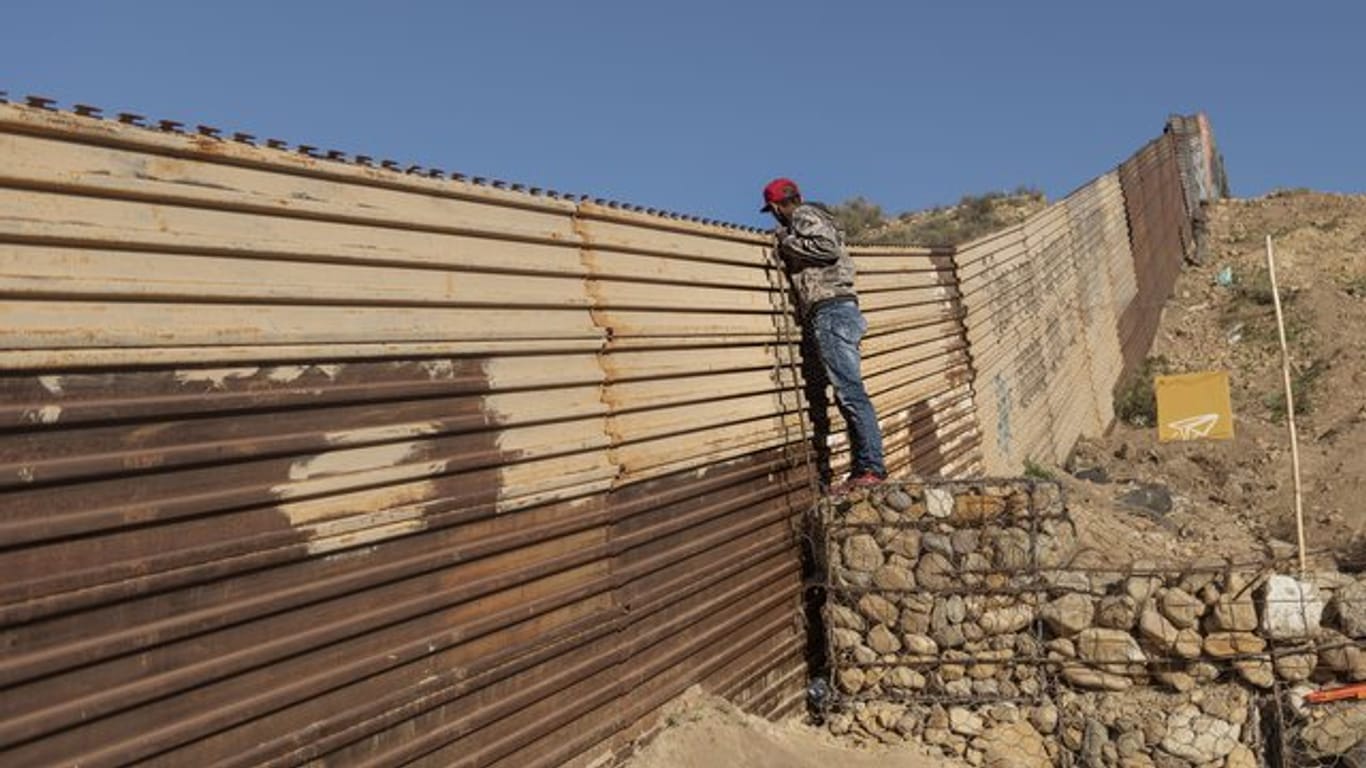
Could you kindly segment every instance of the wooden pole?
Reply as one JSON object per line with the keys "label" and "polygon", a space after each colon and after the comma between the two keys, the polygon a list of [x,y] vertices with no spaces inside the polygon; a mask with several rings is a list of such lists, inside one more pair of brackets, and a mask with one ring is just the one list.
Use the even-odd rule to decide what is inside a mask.
{"label": "wooden pole", "polygon": [[1300,464],[1296,426],[1291,367],[1284,322],[1277,280],[1272,239],[1269,234],[1266,238],[1266,255],[1282,357],[1283,378],[1288,426],[1291,448],[1294,495],[1294,503],[1299,561],[1301,576],[1307,569]]}

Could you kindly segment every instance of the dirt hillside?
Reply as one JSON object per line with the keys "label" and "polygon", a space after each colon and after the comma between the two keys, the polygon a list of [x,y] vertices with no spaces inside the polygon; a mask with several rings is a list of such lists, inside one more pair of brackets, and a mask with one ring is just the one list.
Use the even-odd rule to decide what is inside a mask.
{"label": "dirt hillside", "polygon": [[854,198],[833,206],[826,206],[837,219],[849,242],[866,245],[949,246],[966,242],[1020,223],[1047,206],[1047,200],[1041,191],[1021,186],[1012,192],[999,191],[963,196],[957,204],[889,216],[877,205],[861,197]]}
{"label": "dirt hillside", "polygon": [[[1306,537],[1310,547],[1331,552],[1341,561],[1361,561],[1366,555],[1366,312],[1366,196],[1342,196],[1295,191],[1252,200],[1226,200],[1210,209],[1209,249],[1204,265],[1186,267],[1166,308],[1152,354],[1154,372],[1230,371],[1236,439],[1227,443],[1157,444],[1151,426],[1119,422],[1105,439],[1082,442],[1069,470],[1105,483],[1067,478],[1084,532],[1096,549],[1129,550],[1143,557],[1264,555],[1269,540],[1294,541],[1293,491],[1279,348],[1265,256],[1264,237],[1273,237],[1293,367],[1305,497]],[[1139,495],[1159,497],[1146,507],[1114,500]],[[1171,493],[1171,510],[1161,510],[1164,489]]]}
{"label": "dirt hillside", "polygon": [[961,244],[981,236],[1018,224],[1047,207],[1047,200],[1040,191],[1020,189],[1012,193],[999,192],[965,196],[958,204],[903,214],[872,229],[861,236],[859,242],[874,244],[906,244],[928,246],[941,246]]}

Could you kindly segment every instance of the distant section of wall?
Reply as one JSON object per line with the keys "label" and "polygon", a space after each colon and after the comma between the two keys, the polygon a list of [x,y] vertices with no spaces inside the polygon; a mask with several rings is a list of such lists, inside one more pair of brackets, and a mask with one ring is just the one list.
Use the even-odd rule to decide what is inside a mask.
{"label": "distant section of wall", "polygon": [[984,461],[988,474],[1020,473],[1026,461],[1061,463],[1079,436],[1100,434],[1113,419],[1113,389],[1122,369],[1118,317],[1139,296],[1119,176],[1112,171],[1015,227],[969,244],[956,255],[967,313],[965,322],[973,358]]}
{"label": "distant section of wall", "polygon": [[1230,195],[1229,184],[1222,155],[1218,149],[1208,118],[1204,113],[1189,116],[1173,115],[1169,118],[1166,131],[1175,137],[1177,152],[1188,209],[1194,214],[1200,203],[1220,199]]}
{"label": "distant section of wall", "polygon": [[1147,145],[1120,166],[1119,173],[1128,217],[1138,291],[1136,298],[1123,308],[1119,328],[1126,372],[1134,371],[1141,365],[1152,345],[1165,303],[1173,288],[1183,262],[1194,253],[1194,238],[1191,215],[1186,207],[1177,143],[1171,134],[1166,134]]}
{"label": "distant section of wall", "polygon": [[[1203,114],[1178,123],[1195,127],[1195,134],[1164,133],[1119,166],[1019,225],[961,247],[954,256],[962,288],[985,467],[990,474],[1020,473],[1028,461],[1062,463],[1080,437],[1099,434],[1113,422],[1114,387],[1143,364],[1183,262],[1194,257],[1196,246],[1195,216],[1188,201],[1218,198],[1223,163],[1211,161],[1213,139]],[[1183,168],[1202,177],[1193,183]]]}

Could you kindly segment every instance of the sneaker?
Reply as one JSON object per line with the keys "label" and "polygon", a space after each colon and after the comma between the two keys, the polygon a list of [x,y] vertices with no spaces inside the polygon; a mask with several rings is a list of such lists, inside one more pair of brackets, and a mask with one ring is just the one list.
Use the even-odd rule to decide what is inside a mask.
{"label": "sneaker", "polygon": [[859,471],[850,475],[845,481],[834,486],[831,491],[839,496],[855,490],[866,489],[880,485],[885,481],[885,477],[873,471]]}
{"label": "sneaker", "polygon": [[853,488],[871,487],[882,484],[885,480],[884,476],[872,471],[863,471],[852,475],[847,481],[847,485]]}

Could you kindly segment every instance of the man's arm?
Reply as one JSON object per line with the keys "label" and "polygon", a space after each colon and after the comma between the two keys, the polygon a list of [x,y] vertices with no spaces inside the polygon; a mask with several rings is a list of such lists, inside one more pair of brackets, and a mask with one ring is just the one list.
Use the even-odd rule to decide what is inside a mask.
{"label": "man's arm", "polygon": [[827,265],[836,262],[840,255],[842,248],[838,231],[832,223],[809,209],[799,208],[793,215],[790,225],[785,234],[779,236],[780,250],[785,258],[797,265]]}

